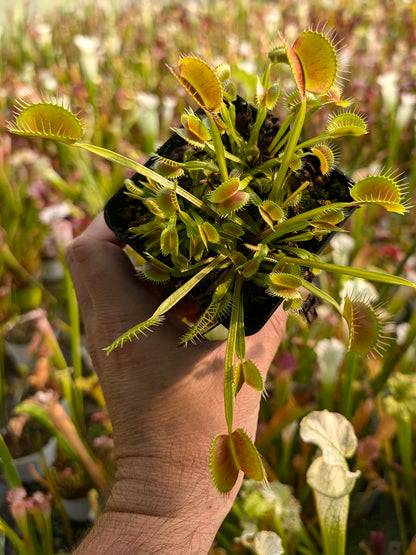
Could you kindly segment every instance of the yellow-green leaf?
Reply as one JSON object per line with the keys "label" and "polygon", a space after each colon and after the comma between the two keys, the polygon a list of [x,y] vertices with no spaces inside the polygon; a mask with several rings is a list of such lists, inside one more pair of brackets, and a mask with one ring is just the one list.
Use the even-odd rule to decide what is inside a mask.
{"label": "yellow-green leaf", "polygon": [[196,235],[190,237],[189,250],[189,256],[192,260],[192,258],[196,261],[202,260],[201,259],[205,250],[205,246],[203,241],[201,237]]}
{"label": "yellow-green leaf", "polygon": [[284,273],[274,273],[269,275],[269,287],[268,292],[272,295],[287,299],[300,299],[301,295],[297,289],[302,285],[301,279],[296,276],[290,274]]}
{"label": "yellow-green leaf", "polygon": [[383,324],[377,309],[372,306],[368,300],[357,298],[352,298],[345,296],[344,303],[343,316],[347,323],[349,330],[349,341],[348,348],[361,356],[368,356],[378,351],[382,345],[383,335]]}
{"label": "yellow-green leaf", "polygon": [[157,191],[156,200],[157,204],[162,211],[163,211],[166,216],[170,216],[173,214],[179,209],[179,205],[176,193],[173,189],[162,188]]}
{"label": "yellow-green leaf", "polygon": [[215,189],[210,196],[210,201],[214,204],[214,208],[217,213],[223,216],[227,216],[240,209],[248,202],[250,197],[248,193],[242,190],[240,190],[243,185],[237,177],[233,177],[224,182]]}
{"label": "yellow-green leaf", "polygon": [[293,45],[293,49],[300,61],[303,71],[305,90],[316,94],[325,94],[330,90],[336,79],[338,70],[338,58],[336,50],[330,39],[321,33],[310,30],[301,33]]}
{"label": "yellow-green leaf", "polygon": [[198,226],[198,230],[206,248],[208,248],[208,242],[214,243],[218,243],[220,239],[219,233],[215,227],[211,223],[206,221],[201,225]]}
{"label": "yellow-green leaf", "polygon": [[264,386],[263,379],[259,370],[252,360],[247,360],[242,363],[242,369],[244,377],[244,382],[251,387],[257,391],[262,391]]}
{"label": "yellow-green leaf", "polygon": [[236,223],[228,221],[225,221],[221,226],[222,231],[226,234],[231,236],[237,238],[241,237],[244,233],[244,230],[242,226]]}
{"label": "yellow-green leaf", "polygon": [[223,83],[229,79],[230,79],[231,75],[231,68],[229,64],[225,63],[220,63],[222,64],[217,65],[214,70],[219,79],[221,83]]}
{"label": "yellow-green leaf", "polygon": [[211,444],[209,462],[210,472],[214,483],[217,489],[221,493],[227,493],[232,489],[236,482],[239,474],[239,469],[234,458],[232,450],[230,436],[227,434],[220,434],[215,436]]}
{"label": "yellow-green leaf", "polygon": [[220,81],[215,71],[204,61],[196,57],[183,57],[178,61],[179,74],[168,66],[170,70],[186,90],[202,108],[205,108],[212,112],[216,113],[220,110],[223,98],[223,94]]}
{"label": "yellow-green leaf", "polygon": [[251,440],[242,428],[238,428],[230,435],[232,451],[238,467],[249,477],[255,480],[262,481],[265,479],[265,474],[263,465],[259,453]]}
{"label": "yellow-green leaf", "polygon": [[182,128],[173,129],[174,131],[190,144],[195,147],[201,149],[205,146],[205,144],[211,137],[209,129],[202,120],[191,111],[184,113],[181,118]]}
{"label": "yellow-green leaf", "polygon": [[214,208],[217,213],[222,216],[228,216],[239,210],[248,203],[249,199],[250,199],[249,194],[244,191],[237,191],[233,196],[218,204]]}
{"label": "yellow-green leaf", "polygon": [[184,172],[180,164],[177,162],[161,156],[158,156],[153,164],[153,169],[159,174],[163,176],[171,179],[175,179],[183,175]]}
{"label": "yellow-green leaf", "polygon": [[268,53],[268,57],[271,62],[275,64],[282,63],[288,63],[288,60],[285,49],[283,46],[278,46],[274,48]]}
{"label": "yellow-green leaf", "polygon": [[349,135],[356,136],[360,136],[367,133],[367,124],[364,118],[354,112],[347,111],[333,116],[330,120],[327,127],[327,133],[333,138]]}
{"label": "yellow-green leaf", "polygon": [[290,160],[289,166],[292,171],[295,172],[296,172],[301,169],[302,165],[302,161],[301,157],[296,154],[293,154]]}
{"label": "yellow-green leaf", "polygon": [[175,226],[170,226],[170,225],[162,231],[160,238],[160,244],[163,256],[172,255],[178,255],[179,244],[179,240],[178,233]]}
{"label": "yellow-green leaf", "polygon": [[338,225],[344,220],[345,216],[344,212],[339,209],[328,209],[328,211],[321,214],[313,219],[313,225],[319,226],[323,226],[328,225],[328,229]]}
{"label": "yellow-green leaf", "polygon": [[66,107],[56,102],[40,102],[31,104],[21,101],[18,106],[18,113],[14,122],[8,122],[7,127],[9,131],[15,134],[24,136],[51,139],[71,144],[81,139],[84,133],[84,127],[80,119],[75,115]]}
{"label": "yellow-green leaf", "polygon": [[278,84],[274,84],[267,88],[264,86],[259,77],[257,78],[256,95],[256,104],[272,111],[278,99],[280,91]]}
{"label": "yellow-green leaf", "polygon": [[273,201],[269,200],[265,200],[259,207],[260,214],[267,224],[273,229],[274,223],[282,221],[284,217],[284,213],[282,209],[279,204]]}
{"label": "yellow-green leaf", "polygon": [[245,278],[249,278],[253,276],[257,273],[261,261],[262,260],[256,257],[252,257],[252,258],[247,260],[241,265],[238,268],[239,273]]}
{"label": "yellow-green leaf", "polygon": [[328,145],[324,143],[320,143],[311,148],[311,153],[319,159],[320,170],[323,175],[327,175],[334,167],[335,163],[335,156],[332,148]]}
{"label": "yellow-green leaf", "polygon": [[235,394],[236,396],[244,384],[244,378],[243,369],[242,367],[243,363],[239,361],[236,365],[234,373],[234,388]]}
{"label": "yellow-green leaf", "polygon": [[301,62],[298,56],[292,46],[281,36],[283,43],[286,55],[288,61],[298,90],[302,98],[305,96],[305,83],[303,70]]}
{"label": "yellow-green leaf", "polygon": [[151,281],[162,283],[168,281],[170,278],[170,274],[167,268],[167,266],[160,262],[155,259],[145,261],[141,269],[144,276]]}
{"label": "yellow-green leaf", "polygon": [[350,189],[350,193],[353,199],[357,202],[367,204],[375,204],[383,206],[387,211],[394,212],[401,214],[405,213],[406,209],[402,202],[402,187],[392,175],[384,174],[366,177],[359,181]]}
{"label": "yellow-green leaf", "polygon": [[232,197],[236,194],[239,189],[240,185],[240,181],[236,176],[224,182],[215,189],[210,196],[210,201],[214,203],[220,203]]}

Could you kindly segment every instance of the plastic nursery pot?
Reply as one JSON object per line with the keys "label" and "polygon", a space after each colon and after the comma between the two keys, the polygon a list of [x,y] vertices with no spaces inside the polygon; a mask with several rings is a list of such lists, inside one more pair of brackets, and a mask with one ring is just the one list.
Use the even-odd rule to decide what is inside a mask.
{"label": "plastic nursery pot", "polygon": [[43,460],[48,468],[54,463],[57,452],[57,441],[55,437],[51,437],[47,443],[42,447],[41,452],[36,452],[14,460],[15,465],[22,482],[27,483],[37,482],[35,480],[29,471],[30,465],[33,465],[38,474],[43,477],[44,473]]}
{"label": "plastic nursery pot", "polygon": [[62,504],[66,513],[68,517],[71,521],[79,523],[86,522],[92,522],[94,519],[94,515],[90,503],[88,496],[83,496],[83,497],[71,499],[69,498],[61,498]]}
{"label": "plastic nursery pot", "polygon": [[[41,449],[40,452],[34,452],[24,456],[13,459],[13,462],[20,478],[22,482],[27,484],[36,482],[36,479],[32,475],[29,469],[33,466],[36,471],[40,476],[44,477],[44,462],[47,467],[51,467],[56,458],[57,450],[57,441],[55,437],[51,437]],[[0,470],[2,470],[1,460],[0,462]]]}
{"label": "plastic nursery pot", "polygon": [[[327,176],[320,172],[318,159],[312,155],[305,157],[302,169],[292,179],[290,187],[293,192],[306,180],[314,184],[302,194],[301,203],[294,208],[294,214],[335,202],[351,202],[350,189],[354,181],[335,167]],[[149,220],[149,211],[141,202],[127,195],[127,188],[123,185],[107,203],[104,212],[106,223],[114,233],[139,254],[145,256],[142,238],[132,235],[131,228]],[[245,332],[247,336],[257,333],[272,315],[276,309],[284,300],[268,295],[264,289],[250,280],[245,280],[243,293]],[[254,123],[257,109],[238,96],[234,102],[236,109],[236,127],[240,134],[247,140],[250,126]],[[203,309],[207,308],[211,299],[213,278],[210,274],[205,278],[187,295],[187,299]],[[181,162],[183,153],[189,145],[175,133],[158,150],[158,155]],[[329,232],[322,241],[315,238],[302,243],[302,248],[316,254],[321,253],[336,232]],[[161,297],[165,298],[184,283],[184,279],[173,277],[166,283],[159,286]],[[275,117],[268,115],[262,127],[263,138],[272,137],[277,133],[279,126]],[[228,328],[230,315],[226,313],[217,323]],[[136,185],[146,180],[138,173],[131,178]],[[337,226],[341,228],[355,209],[350,209],[345,212],[345,219]],[[169,265],[169,259],[160,255],[159,259]],[[151,167],[155,158],[150,158],[145,165]],[[305,270],[305,278],[309,279],[309,274]],[[179,182],[186,189],[186,184]],[[261,140],[258,147],[261,149]]]}

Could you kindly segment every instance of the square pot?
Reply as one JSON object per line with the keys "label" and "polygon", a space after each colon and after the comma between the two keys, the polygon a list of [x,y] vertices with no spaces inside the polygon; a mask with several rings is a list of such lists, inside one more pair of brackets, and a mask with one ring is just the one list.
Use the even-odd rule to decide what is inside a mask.
{"label": "square pot", "polygon": [[[129,229],[148,220],[148,210],[138,199],[133,199],[126,194],[127,188],[123,185],[106,204],[104,212],[106,223],[115,234],[142,256],[144,256],[144,248],[142,239],[130,233]],[[354,181],[335,167],[327,176],[321,173],[317,158],[311,155],[305,157],[303,172],[307,172],[308,179],[315,184],[303,194],[302,203],[307,204],[305,209],[311,209],[330,202],[351,202],[350,189]],[[243,286],[245,334],[249,336],[258,332],[281,303],[282,299],[268,295],[265,289],[246,279]],[[257,109],[238,96],[235,103],[237,118],[236,128],[244,138],[248,137],[249,129],[247,123],[255,120]],[[210,274],[193,290],[188,294],[187,299],[198,304],[203,310],[208,306],[210,299],[212,277]],[[188,145],[179,135],[174,134],[158,149],[158,154],[166,158],[177,159]],[[303,243],[302,247],[318,255],[327,245],[336,232],[331,232],[322,241],[315,238]],[[165,298],[184,283],[184,279],[172,277],[167,284],[160,285],[161,297]],[[262,130],[264,134],[274,135],[279,128],[276,118],[270,117],[267,129]],[[304,176],[293,180],[291,187],[294,191],[305,180]],[[228,328],[230,315],[226,314],[217,322]],[[342,227],[355,209],[349,209],[345,214],[345,219],[337,226]],[[136,173],[131,179],[137,185],[145,179]],[[152,156],[145,165],[150,168],[155,160]],[[165,261],[161,254],[161,262]]]}

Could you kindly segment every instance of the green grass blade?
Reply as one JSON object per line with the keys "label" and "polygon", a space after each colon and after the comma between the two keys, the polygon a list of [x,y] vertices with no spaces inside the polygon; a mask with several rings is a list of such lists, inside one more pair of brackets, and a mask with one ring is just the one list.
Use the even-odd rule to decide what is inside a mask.
{"label": "green grass blade", "polygon": [[20,478],[16,469],[11,455],[2,435],[0,433],[0,458],[2,462],[3,470],[10,487],[17,487],[22,485]]}

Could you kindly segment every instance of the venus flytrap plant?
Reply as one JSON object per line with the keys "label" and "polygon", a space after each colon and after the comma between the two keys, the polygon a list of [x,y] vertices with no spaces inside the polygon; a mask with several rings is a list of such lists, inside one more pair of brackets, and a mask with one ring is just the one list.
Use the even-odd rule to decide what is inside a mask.
{"label": "venus flytrap plant", "polygon": [[[172,130],[176,133],[145,166],[101,146],[82,142],[84,128],[79,118],[59,101],[19,102],[15,121],[8,124],[8,130],[19,135],[49,138],[92,153],[137,172],[106,207],[106,221],[114,231],[143,256],[142,275],[164,287],[165,282],[172,284],[153,315],[124,333],[106,348],[108,353],[162,322],[167,312],[186,295],[201,307],[200,316],[183,336],[182,344],[198,340],[221,322],[229,327],[224,368],[224,408],[228,430],[213,439],[209,458],[212,477],[219,491],[225,493],[232,489],[241,470],[253,479],[266,480],[259,452],[243,429],[234,427],[234,404],[240,388],[250,386],[261,392],[264,384],[254,361],[246,359],[245,336],[258,330],[264,322],[256,320],[256,296],[265,297],[269,314],[281,303],[285,310],[298,310],[303,302],[302,288],[331,304],[346,321],[350,333],[349,346],[362,356],[378,350],[380,336],[379,316],[365,299],[345,298],[343,308],[336,299],[312,283],[309,277],[324,271],[396,285],[416,286],[403,278],[385,273],[326,263],[317,254],[353,211],[361,205],[374,204],[401,215],[406,209],[405,191],[398,176],[390,171],[368,177],[355,184],[334,168],[337,153],[332,143],[342,136],[361,136],[367,132],[366,120],[350,107],[350,101],[342,99],[340,90],[338,52],[332,39],[319,31],[309,30],[300,34],[292,45],[281,35],[282,44],[271,52],[263,74],[257,81],[257,110],[237,96],[226,63],[214,68],[195,56],[180,57],[177,69],[168,68],[199,108],[196,112],[190,109],[181,118],[182,127]],[[296,87],[286,100],[287,114],[279,127],[270,111],[277,101],[280,91],[276,78],[281,64],[288,64]],[[315,138],[300,140],[305,123],[319,110],[328,107],[338,110],[330,118],[325,130]],[[134,215],[129,221],[121,220],[126,207]]]}

